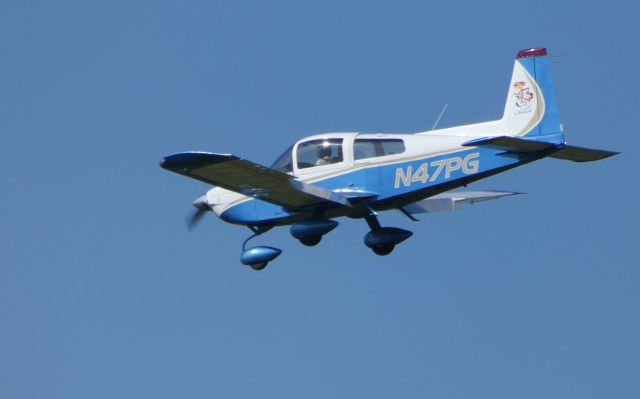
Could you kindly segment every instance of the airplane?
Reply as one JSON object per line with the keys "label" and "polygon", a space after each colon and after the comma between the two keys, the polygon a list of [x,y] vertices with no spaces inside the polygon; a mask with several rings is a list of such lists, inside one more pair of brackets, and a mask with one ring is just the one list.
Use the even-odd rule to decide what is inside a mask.
{"label": "airplane", "polygon": [[193,151],[177,153],[164,157],[159,164],[162,168],[215,186],[194,201],[192,205],[197,208],[190,221],[193,226],[207,211],[212,211],[223,221],[248,227],[254,233],[242,244],[241,263],[260,271],[282,253],[280,249],[267,246],[246,247],[249,240],[279,226],[290,226],[290,234],[306,246],[318,245],[324,235],[339,226],[335,218],[346,217],[365,220],[370,230],[364,237],[364,244],[378,255],[389,255],[396,246],[412,236],[412,231],[394,227],[382,227],[378,219],[378,212],[397,209],[414,222],[418,213],[456,210],[460,205],[499,198],[518,193],[502,191],[452,191],[479,180],[546,157],[581,162],[595,161],[619,154],[615,152],[568,145],[564,136],[546,48],[529,48],[517,52],[502,119],[492,121],[408,134],[358,133],[325,133],[304,138],[291,145],[269,168],[233,155]]}

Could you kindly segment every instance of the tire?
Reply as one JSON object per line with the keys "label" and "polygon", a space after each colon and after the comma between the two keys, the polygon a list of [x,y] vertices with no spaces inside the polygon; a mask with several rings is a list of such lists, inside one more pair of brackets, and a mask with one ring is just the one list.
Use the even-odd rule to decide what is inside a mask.
{"label": "tire", "polygon": [[303,245],[308,246],[314,246],[318,244],[321,240],[322,239],[322,235],[315,235],[313,236],[309,236],[300,238],[299,240]]}
{"label": "tire", "polygon": [[257,263],[255,263],[248,265],[254,270],[259,271],[264,269],[268,264],[268,262],[261,262]]}
{"label": "tire", "polygon": [[379,255],[380,256],[385,256],[391,253],[393,250],[395,246],[391,244],[380,244],[382,245],[377,245],[371,248],[375,254]]}

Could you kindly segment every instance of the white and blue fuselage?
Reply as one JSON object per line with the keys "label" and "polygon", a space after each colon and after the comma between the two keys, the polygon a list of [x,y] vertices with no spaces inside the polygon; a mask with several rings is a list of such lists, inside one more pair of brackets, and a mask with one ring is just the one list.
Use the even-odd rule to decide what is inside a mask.
{"label": "white and blue fuselage", "polygon": [[[316,245],[324,235],[337,226],[335,218],[345,216],[365,219],[371,230],[364,238],[364,243],[379,255],[385,255],[412,234],[407,230],[381,226],[377,219],[377,211],[397,209],[414,220],[413,213],[455,209],[455,203],[480,201],[512,194],[507,192],[447,192],[478,180],[547,156],[580,162],[598,160],[617,153],[569,146],[565,142],[546,49],[526,49],[517,54],[502,118],[494,121],[410,134],[346,133],[328,133],[307,137],[295,143],[268,168],[232,155],[197,152],[178,153],[166,157],[160,162],[163,168],[216,186],[193,203],[199,210],[196,217],[211,209],[224,221],[249,226],[257,236],[275,226],[291,225],[291,234],[305,245]],[[269,247],[244,248],[241,262],[259,270],[280,254],[280,250]]]}
{"label": "white and blue fuselage", "polygon": [[[367,205],[377,211],[398,208],[445,191],[466,185],[477,180],[540,158],[541,154],[509,154],[502,150],[461,146],[466,142],[486,135],[453,134],[457,128],[414,134],[387,134],[329,133],[308,137],[295,144],[292,149],[293,171],[289,172],[299,180],[336,192],[365,193]],[[283,207],[258,199],[217,187],[207,192],[207,201],[218,216],[227,222],[239,224],[254,225],[269,223],[285,225],[304,218],[311,212],[289,211]],[[305,168],[297,168],[296,149],[308,141],[342,139],[343,162]],[[401,140],[405,148],[403,153],[360,159],[354,159],[354,145],[357,140],[382,140],[386,139]],[[330,218],[344,216],[356,216],[363,211],[358,208],[341,207],[326,210]]]}

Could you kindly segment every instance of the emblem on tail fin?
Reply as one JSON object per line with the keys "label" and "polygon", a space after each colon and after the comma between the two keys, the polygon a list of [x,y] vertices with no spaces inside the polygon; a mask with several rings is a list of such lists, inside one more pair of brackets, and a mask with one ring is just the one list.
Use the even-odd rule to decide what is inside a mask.
{"label": "emblem on tail fin", "polygon": [[518,113],[530,112],[531,102],[532,98],[533,100],[534,95],[524,81],[518,81],[513,84],[514,91],[513,95],[516,99],[515,105],[519,108]]}
{"label": "emblem on tail fin", "polygon": [[533,99],[534,95],[524,81],[518,81],[513,84],[514,94],[513,94],[516,99],[515,105],[519,108],[521,112],[529,110],[531,105],[531,100]]}

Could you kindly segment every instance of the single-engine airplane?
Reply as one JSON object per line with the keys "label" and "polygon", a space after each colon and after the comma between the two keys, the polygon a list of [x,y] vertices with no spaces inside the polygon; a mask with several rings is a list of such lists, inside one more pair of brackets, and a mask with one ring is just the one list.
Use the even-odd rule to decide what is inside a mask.
{"label": "single-engine airplane", "polygon": [[411,236],[412,232],[400,228],[380,226],[377,215],[379,211],[398,210],[415,222],[416,213],[454,210],[461,204],[493,199],[517,193],[492,191],[451,191],[476,181],[546,157],[582,162],[600,160],[618,153],[568,145],[565,140],[546,48],[530,48],[517,53],[503,115],[499,120],[410,134],[330,133],[307,137],[297,142],[278,157],[271,167],[266,167],[232,155],[202,152],[184,152],[166,156],[160,163],[161,167],[215,186],[192,203],[197,209],[192,218],[192,225],[208,211],[212,211],[224,221],[249,227],[254,233],[242,245],[241,262],[259,271],[282,253],[280,249],[266,246],[246,247],[249,240],[277,226],[290,225],[290,234],[304,245],[311,246],[318,244],[323,236],[338,226],[337,218],[344,216],[365,220],[371,230],[364,236],[364,244],[379,255],[387,255],[399,244]]}

